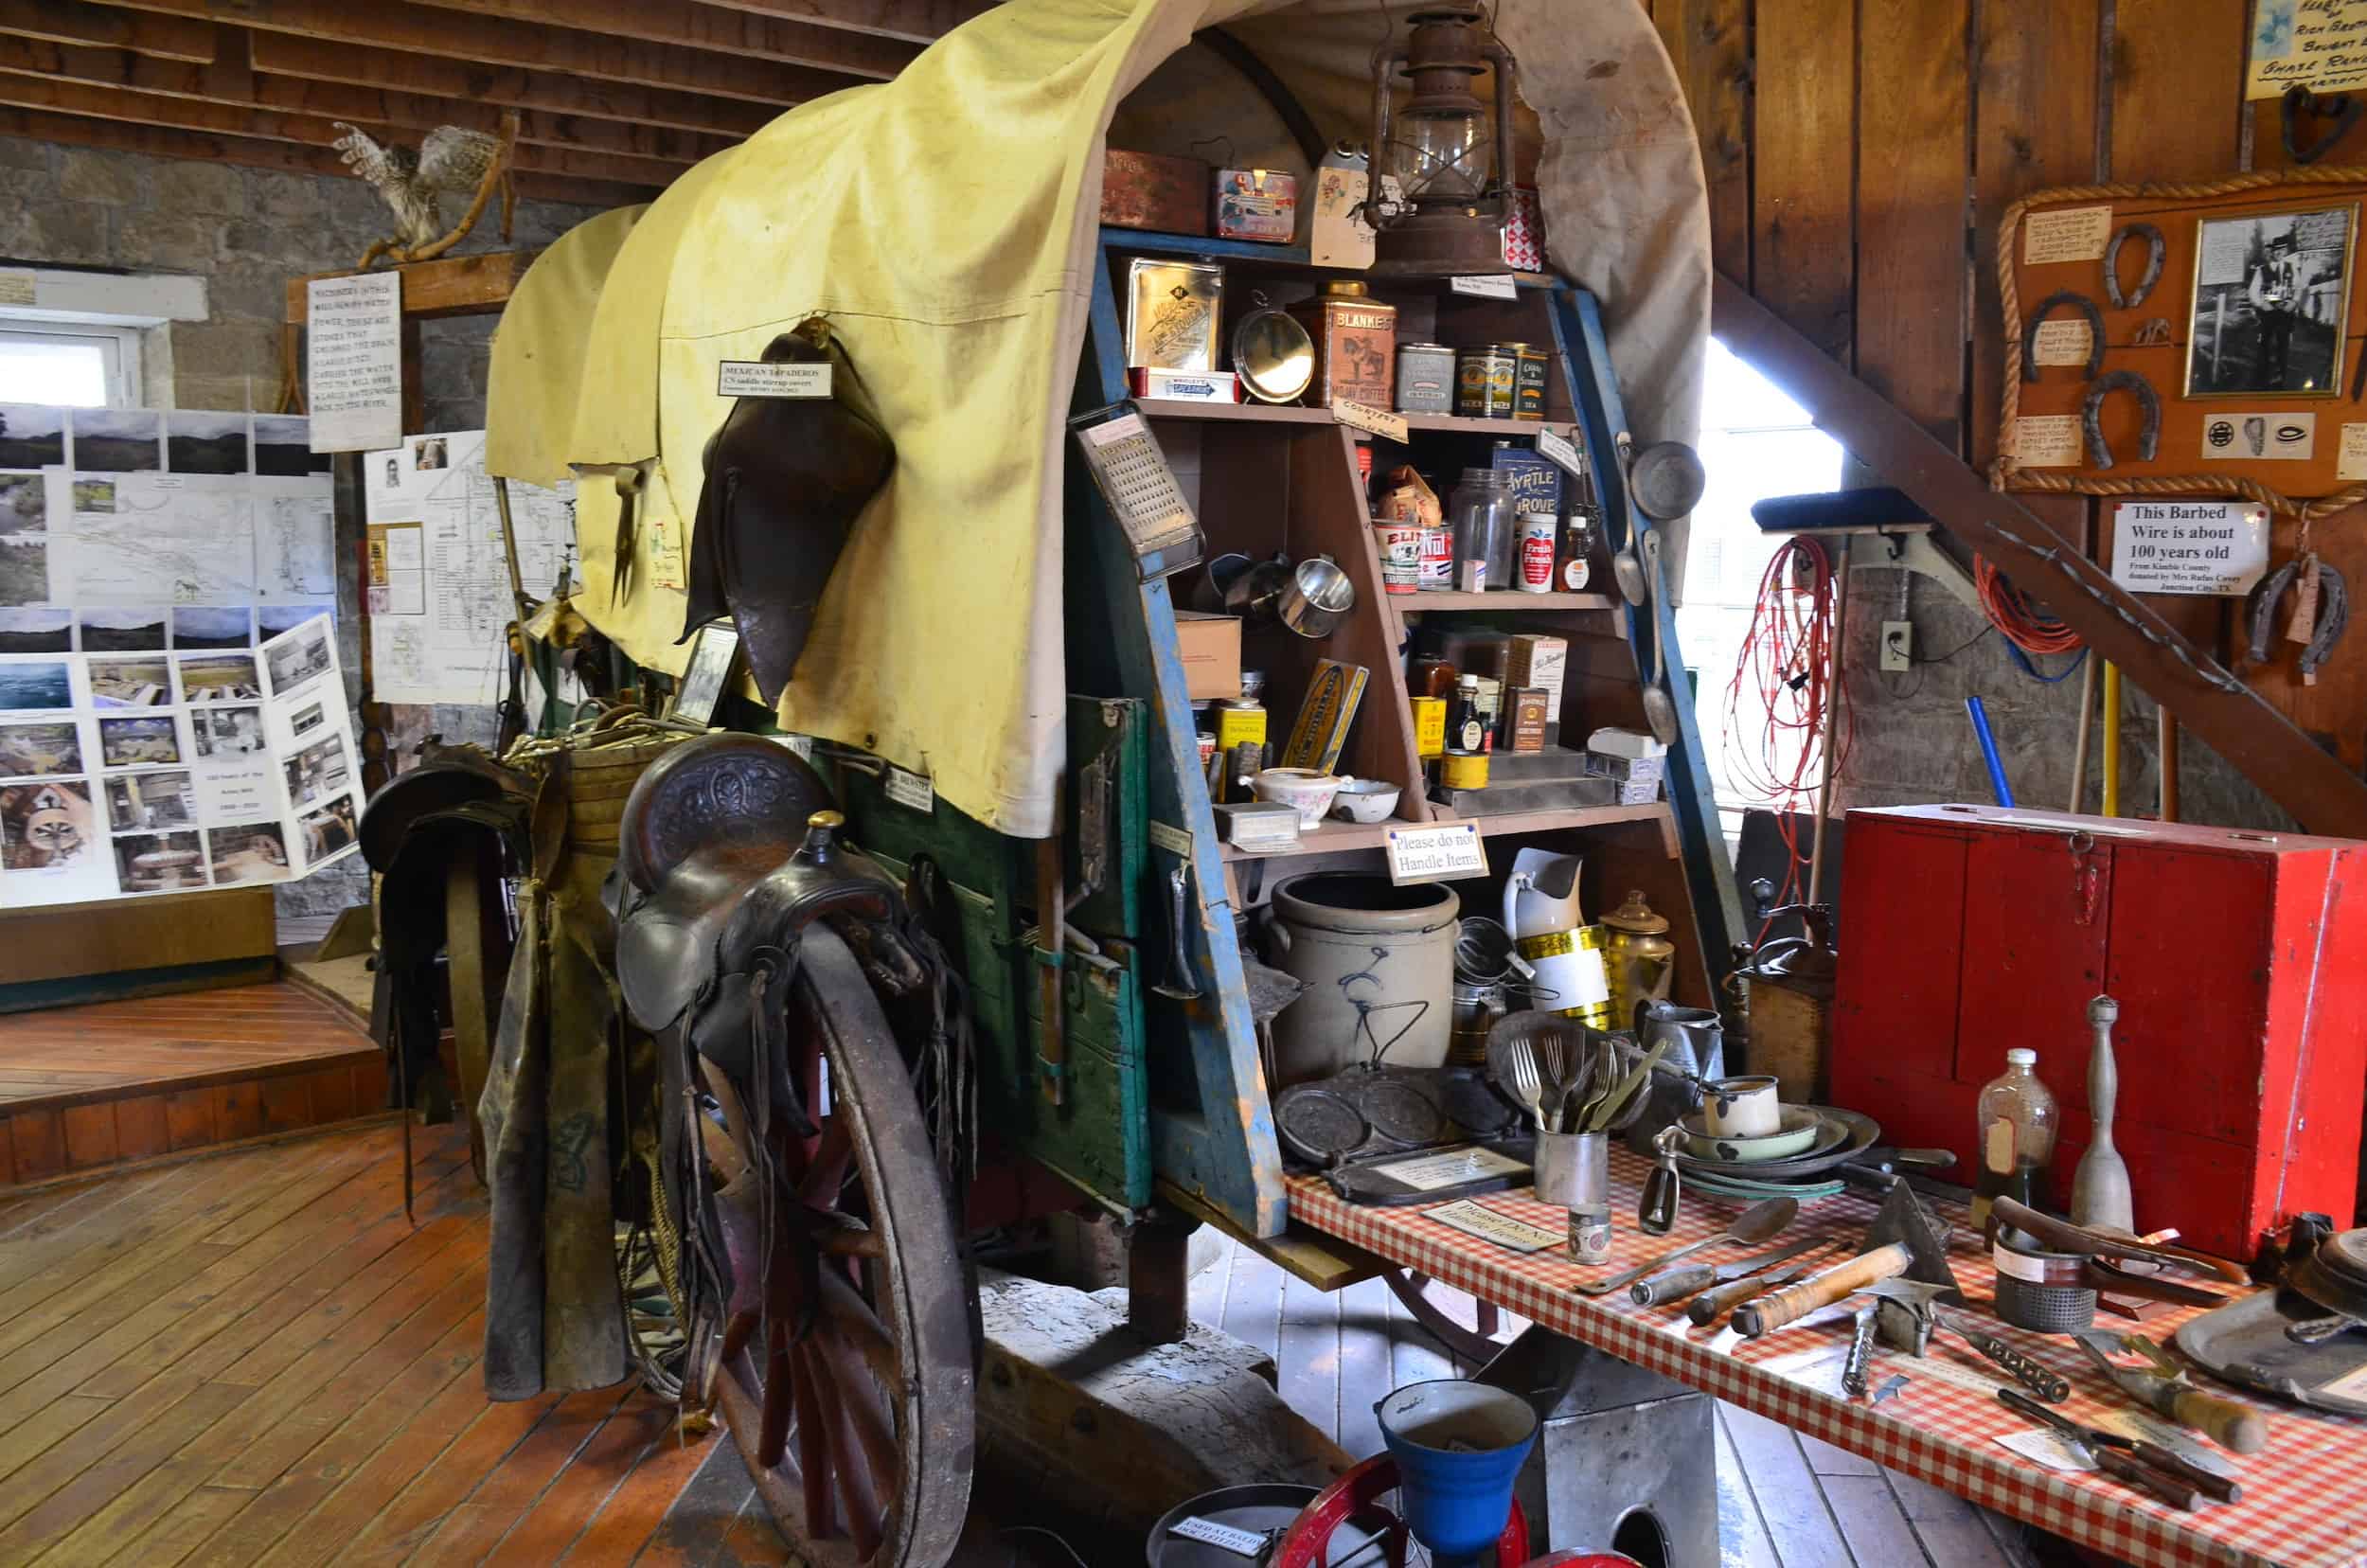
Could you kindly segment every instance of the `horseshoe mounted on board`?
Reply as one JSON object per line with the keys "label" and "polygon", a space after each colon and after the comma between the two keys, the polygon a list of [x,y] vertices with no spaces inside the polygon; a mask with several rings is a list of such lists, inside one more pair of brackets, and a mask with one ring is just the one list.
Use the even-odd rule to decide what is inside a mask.
{"label": "horseshoe mounted on board", "polygon": [[2068,304],[2079,310],[2086,318],[2091,329],[2091,341],[2086,374],[2091,381],[2100,371],[2105,348],[2105,338],[2101,310],[2091,299],[2074,291],[2063,290],[2051,294],[2039,303],[2024,325],[2022,342],[2022,380],[2031,383],[2038,381],[2038,370],[2035,359],[2035,342],[2038,330],[2050,312],[2058,306]]}
{"label": "horseshoe mounted on board", "polygon": [[[2138,222],[2123,225],[2111,236],[2103,258],[2105,290],[2110,304],[2116,309],[2134,309],[2142,304],[2160,278],[2164,266],[2166,246],[2162,230],[2148,223]],[[2134,237],[2143,237],[2147,242],[2147,260],[2145,268],[2135,289],[2124,296],[2120,286],[2117,268],[2118,258],[2124,241]]]}
{"label": "horseshoe mounted on board", "polygon": [[[2358,119],[2362,112],[2362,103],[2345,95],[2320,95],[2298,81],[2286,90],[2280,106],[2281,134],[2285,151],[2295,165],[2311,165],[2332,149]],[[2301,145],[2299,122],[2304,116],[2333,122],[2305,147]]]}
{"label": "horseshoe mounted on board", "polygon": [[2104,401],[2112,390],[2127,390],[2138,398],[2144,414],[2138,454],[2140,461],[2153,461],[2158,451],[2162,413],[2159,397],[2148,382],[2138,371],[2117,370],[2094,380],[2086,392],[2082,404],[2081,420],[2092,468],[2107,471],[2114,466],[2114,457],[2101,431],[2100,417]]}

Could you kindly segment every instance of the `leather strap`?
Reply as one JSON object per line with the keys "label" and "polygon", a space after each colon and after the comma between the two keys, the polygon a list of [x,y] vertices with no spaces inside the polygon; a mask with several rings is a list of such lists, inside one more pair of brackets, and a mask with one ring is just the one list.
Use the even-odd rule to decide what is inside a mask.
{"label": "leather strap", "polygon": [[471,1130],[472,1162],[481,1185],[486,1178],[484,1132],[478,1106],[489,1067],[492,1021],[499,1004],[488,989],[485,858],[477,852],[456,854],[449,869],[445,891],[446,945],[460,1096]]}

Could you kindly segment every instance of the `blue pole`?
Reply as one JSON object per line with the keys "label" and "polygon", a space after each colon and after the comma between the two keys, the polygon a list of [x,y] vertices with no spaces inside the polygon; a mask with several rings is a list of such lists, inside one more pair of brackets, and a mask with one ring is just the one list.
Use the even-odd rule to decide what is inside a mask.
{"label": "blue pole", "polygon": [[2002,808],[2014,808],[2015,801],[1982,699],[1977,696],[1967,696],[1966,704],[1989,774],[1996,803]]}

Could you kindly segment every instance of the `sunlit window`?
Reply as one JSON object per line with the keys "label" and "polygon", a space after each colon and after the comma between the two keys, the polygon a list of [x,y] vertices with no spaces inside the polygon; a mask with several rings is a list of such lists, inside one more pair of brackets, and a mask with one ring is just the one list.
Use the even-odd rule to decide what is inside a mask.
{"label": "sunlit window", "polygon": [[126,403],[120,339],[114,333],[27,330],[0,328],[0,402],[94,407]]}

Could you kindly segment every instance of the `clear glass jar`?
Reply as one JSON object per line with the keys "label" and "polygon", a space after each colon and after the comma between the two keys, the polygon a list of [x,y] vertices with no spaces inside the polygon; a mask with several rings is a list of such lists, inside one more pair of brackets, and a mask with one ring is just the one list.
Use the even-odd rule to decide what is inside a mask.
{"label": "clear glass jar", "polygon": [[1508,588],[1515,523],[1514,499],[1507,472],[1488,468],[1466,468],[1448,503],[1447,519],[1455,543],[1454,590],[1469,592]]}
{"label": "clear glass jar", "polygon": [[1987,1231],[1993,1200],[2002,1195],[2036,1207],[2048,1202],[2049,1177],[2059,1121],[2057,1103],[2050,1090],[2035,1075],[2037,1053],[2029,1048],[2008,1049],[2006,1071],[1982,1088],[1977,1104],[1979,1167],[1970,1216],[1976,1227]]}

